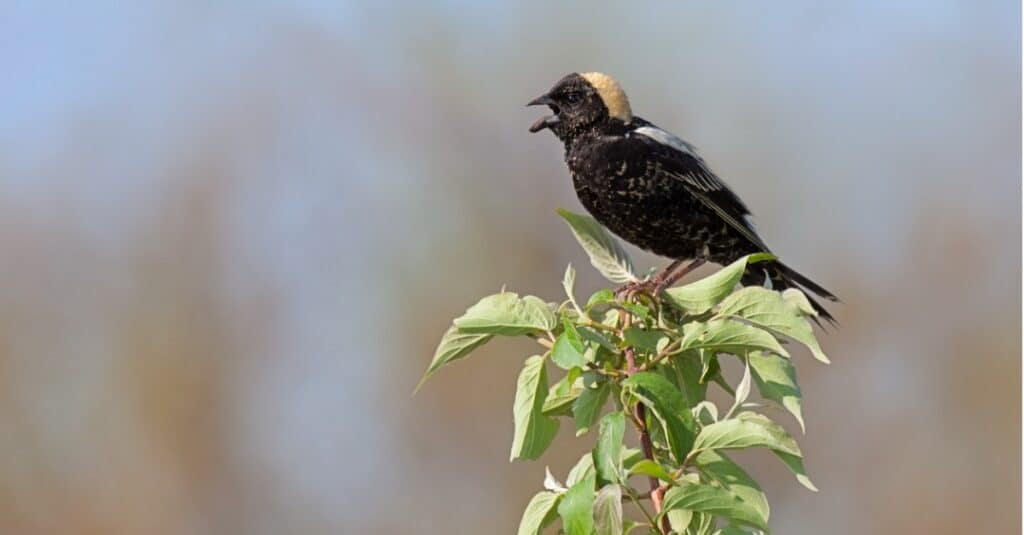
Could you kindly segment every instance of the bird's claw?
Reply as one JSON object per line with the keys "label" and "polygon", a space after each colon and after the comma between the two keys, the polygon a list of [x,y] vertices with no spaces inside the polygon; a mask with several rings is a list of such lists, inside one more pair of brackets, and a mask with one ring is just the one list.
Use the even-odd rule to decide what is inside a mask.
{"label": "bird's claw", "polygon": [[614,291],[616,298],[620,300],[628,299],[629,297],[638,293],[646,293],[655,296],[659,295],[664,289],[664,285],[665,281],[660,277],[654,277],[643,280],[632,281],[622,285]]}

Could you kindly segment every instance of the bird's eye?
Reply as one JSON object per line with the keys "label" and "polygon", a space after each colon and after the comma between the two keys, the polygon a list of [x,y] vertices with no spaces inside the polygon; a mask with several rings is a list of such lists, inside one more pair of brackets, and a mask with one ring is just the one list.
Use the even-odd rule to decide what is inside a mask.
{"label": "bird's eye", "polygon": [[570,104],[577,104],[581,99],[581,95],[576,92],[571,92],[566,95],[565,100]]}

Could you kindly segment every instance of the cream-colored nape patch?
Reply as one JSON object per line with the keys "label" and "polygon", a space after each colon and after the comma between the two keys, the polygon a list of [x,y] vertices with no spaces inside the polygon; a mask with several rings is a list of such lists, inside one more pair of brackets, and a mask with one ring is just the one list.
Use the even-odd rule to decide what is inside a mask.
{"label": "cream-colored nape patch", "polygon": [[599,72],[588,72],[580,75],[595,88],[608,110],[611,117],[619,119],[626,123],[630,122],[632,117],[631,110],[628,99],[618,82],[610,76]]}

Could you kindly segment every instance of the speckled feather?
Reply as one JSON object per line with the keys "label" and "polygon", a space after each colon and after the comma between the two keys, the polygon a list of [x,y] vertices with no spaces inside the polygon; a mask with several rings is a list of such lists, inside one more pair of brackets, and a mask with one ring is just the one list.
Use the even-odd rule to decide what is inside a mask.
{"label": "speckled feather", "polygon": [[[603,130],[584,133],[567,143],[565,157],[573,179],[574,187],[583,206],[601,223],[628,242],[659,255],[676,259],[704,258],[717,263],[727,263],[741,256],[768,249],[745,238],[697,198],[685,183],[685,174],[699,171],[699,164],[693,157],[688,161],[679,159],[665,148],[643,136],[613,133]],[[748,214],[737,199],[731,203],[726,189],[723,198],[738,220],[742,220]],[[635,117],[634,122],[644,121]]]}
{"label": "speckled feather", "polygon": [[[584,207],[603,225],[628,242],[659,255],[675,259],[703,259],[725,265],[745,255],[769,250],[747,219],[750,213],[745,204],[713,172],[689,144],[633,114],[619,85],[604,74],[567,75],[547,93],[530,104],[547,104],[555,113],[535,124],[531,131],[548,128],[564,143],[566,159],[577,195]],[[744,284],[762,284],[768,276],[776,289],[801,286],[826,299],[837,300],[830,292],[778,261],[751,266],[744,278]],[[812,303],[823,319],[834,321],[832,316],[812,298]],[[587,79],[595,79],[601,82],[596,89]],[[614,109],[620,118],[609,116],[608,108]]]}

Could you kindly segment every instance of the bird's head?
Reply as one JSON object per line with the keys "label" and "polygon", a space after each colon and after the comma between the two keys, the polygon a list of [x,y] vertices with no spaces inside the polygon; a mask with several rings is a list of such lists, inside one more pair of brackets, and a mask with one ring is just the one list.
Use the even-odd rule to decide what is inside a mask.
{"label": "bird's head", "polygon": [[602,121],[620,121],[627,124],[633,119],[627,97],[616,80],[606,74],[595,72],[582,73],[572,73],[562,78],[546,93],[528,103],[528,106],[547,105],[553,113],[540,119],[530,127],[530,132],[537,132],[546,128],[551,130],[562,139]]}

